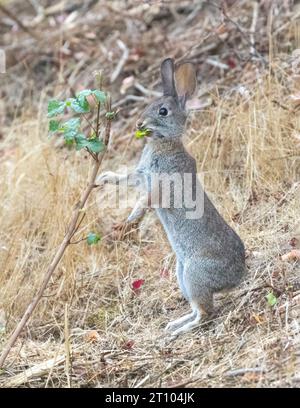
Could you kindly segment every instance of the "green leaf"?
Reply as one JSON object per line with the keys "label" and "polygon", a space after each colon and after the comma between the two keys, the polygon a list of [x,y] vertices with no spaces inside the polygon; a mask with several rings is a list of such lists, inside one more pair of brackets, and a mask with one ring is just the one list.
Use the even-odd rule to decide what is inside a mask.
{"label": "green leaf", "polygon": [[84,135],[85,134],[76,134],[74,137],[76,145],[76,150],[80,150],[86,147],[88,147],[89,141]]}
{"label": "green leaf", "polygon": [[272,307],[277,303],[277,299],[275,295],[271,292],[270,293],[269,292],[267,296],[266,296],[268,304]]}
{"label": "green leaf", "polygon": [[53,99],[48,102],[48,117],[53,117],[58,115],[64,112],[65,106],[66,105],[64,101],[60,101],[55,99]]}
{"label": "green leaf", "polygon": [[77,131],[71,130],[65,132],[64,131],[63,136],[66,142],[70,142],[69,144],[73,143],[75,139],[78,134]]}
{"label": "green leaf", "polygon": [[106,99],[106,93],[102,91],[98,90],[94,90],[93,92],[92,90],[93,95],[96,97],[97,101],[101,103],[105,103]]}
{"label": "green leaf", "polygon": [[72,146],[74,142],[74,139],[66,139],[65,137],[65,144],[68,146]]}
{"label": "green leaf", "polygon": [[151,131],[147,129],[140,129],[135,132],[135,136],[137,139],[141,139],[146,136],[149,136],[151,133]]}
{"label": "green leaf", "polygon": [[76,97],[80,99],[80,98],[89,96],[90,95],[94,92],[93,91],[89,89],[84,89],[86,90],[83,90],[76,94]]}
{"label": "green leaf", "polygon": [[71,131],[77,132],[79,130],[81,122],[80,123],[80,118],[72,118],[70,119],[64,123],[59,127],[59,131],[65,133]]}
{"label": "green leaf", "polygon": [[96,139],[90,139],[88,140],[88,144],[87,146],[92,152],[97,153],[101,152],[104,148],[104,144],[101,140],[94,138]]}
{"label": "green leaf", "polygon": [[76,98],[72,98],[69,100],[71,103],[71,108],[77,113],[86,113],[90,112],[90,107],[86,97],[81,96],[81,97]]}
{"label": "green leaf", "polygon": [[59,121],[55,120],[50,120],[49,125],[49,132],[57,132],[60,126],[60,125]]}
{"label": "green leaf", "polygon": [[90,232],[87,237],[87,244],[90,245],[94,245],[98,243],[101,239],[101,236],[100,235],[96,233]]}

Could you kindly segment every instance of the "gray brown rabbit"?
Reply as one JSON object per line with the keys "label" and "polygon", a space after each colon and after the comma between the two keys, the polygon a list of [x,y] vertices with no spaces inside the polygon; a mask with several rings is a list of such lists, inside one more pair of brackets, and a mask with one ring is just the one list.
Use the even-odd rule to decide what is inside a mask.
{"label": "gray brown rabbit", "polygon": [[[142,215],[147,207],[154,208],[164,228],[177,260],[176,272],[179,286],[185,298],[189,301],[192,312],[168,324],[166,329],[171,331],[173,336],[187,331],[198,325],[202,317],[209,315],[213,312],[213,294],[234,287],[239,284],[245,273],[245,253],[244,246],[240,238],[224,220],[203,190],[198,178],[195,159],[186,151],[182,139],[187,116],[185,108],[187,99],[191,97],[196,87],[196,75],[193,63],[183,63],[175,69],[173,60],[169,58],[162,62],[161,71],[163,95],[147,107],[138,120],[137,128],[148,129],[151,133],[147,140],[139,163],[134,173],[127,175],[118,174],[110,172],[104,173],[98,178],[98,185],[105,182],[114,183],[125,181],[130,185],[138,185],[144,192],[127,220],[132,221]],[[165,178],[171,183],[171,187],[166,189]],[[168,201],[167,205],[162,201]]]}

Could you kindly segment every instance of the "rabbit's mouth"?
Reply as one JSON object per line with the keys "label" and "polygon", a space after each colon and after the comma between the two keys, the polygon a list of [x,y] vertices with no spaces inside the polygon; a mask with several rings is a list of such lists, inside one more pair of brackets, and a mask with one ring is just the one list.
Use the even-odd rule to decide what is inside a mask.
{"label": "rabbit's mouth", "polygon": [[151,137],[151,139],[161,139],[165,137],[159,130],[154,128],[148,127],[147,129],[149,133],[148,134],[149,137]]}
{"label": "rabbit's mouth", "polygon": [[136,128],[137,126],[136,137],[138,138],[142,138],[145,136],[146,136],[152,139],[161,139],[165,138],[165,135],[162,134],[160,129],[154,124],[146,123],[148,122],[144,121],[142,122],[138,122]]}
{"label": "rabbit's mouth", "polygon": [[165,137],[161,132],[159,129],[154,126],[149,125],[147,126],[148,136],[150,136],[152,138],[156,138],[161,139]]}

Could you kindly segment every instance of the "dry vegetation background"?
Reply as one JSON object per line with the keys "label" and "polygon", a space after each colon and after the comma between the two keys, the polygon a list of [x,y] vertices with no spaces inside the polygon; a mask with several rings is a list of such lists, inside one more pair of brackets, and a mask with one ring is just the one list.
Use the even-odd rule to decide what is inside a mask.
{"label": "dry vegetation background", "polygon": [[[199,85],[186,134],[186,144],[196,158],[208,192],[222,214],[245,241],[249,274],[245,283],[229,295],[220,295],[217,301],[218,316],[198,329],[169,342],[163,330],[167,322],[183,314],[189,307],[181,298],[174,273],[174,258],[161,227],[153,213],[149,212],[140,224],[125,228],[123,223],[130,210],[101,208],[96,192],[90,199],[85,220],[77,234],[79,239],[92,230],[98,230],[104,237],[100,245],[89,247],[85,242],[69,247],[29,324],[18,340],[0,373],[0,386],[55,387],[149,386],[234,387],[298,387],[300,382],[300,292],[299,261],[281,257],[299,245],[300,171],[299,75],[300,59],[298,52],[300,8],[298,2],[284,0],[238,1],[65,1],[28,0],[0,2],[0,48],[6,51],[7,73],[0,75],[0,197],[0,350],[38,288],[51,258],[64,235],[67,220],[86,182],[91,166],[90,159],[83,153],[74,153],[57,141],[48,139],[46,111],[47,102],[51,97],[64,98],[84,88],[93,87],[93,70],[103,69],[115,106],[121,111],[113,125],[113,139],[101,169],[116,169],[122,164],[132,166],[138,159],[144,142],[133,139],[134,124],[138,114],[160,89],[158,68],[163,57],[172,56],[178,61],[186,58],[197,64]],[[144,283],[138,292],[131,287],[136,279],[143,279]],[[270,306],[266,298],[270,292],[277,298],[277,304]]]}

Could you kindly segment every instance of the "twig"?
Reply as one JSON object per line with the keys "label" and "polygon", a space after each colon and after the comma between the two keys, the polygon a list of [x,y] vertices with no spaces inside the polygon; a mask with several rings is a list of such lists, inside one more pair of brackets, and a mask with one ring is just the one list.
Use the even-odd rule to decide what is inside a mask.
{"label": "twig", "polygon": [[120,73],[127,60],[129,55],[129,51],[126,45],[119,39],[118,38],[117,43],[118,47],[123,51],[122,57],[120,59],[116,67],[111,76],[110,81],[112,83],[116,80]]}
{"label": "twig", "polygon": [[84,213],[81,219],[78,223],[76,228],[74,232],[74,236],[75,235],[80,227],[80,226],[82,223],[82,222],[86,215],[86,213]]}
{"label": "twig", "polygon": [[81,242],[86,240],[86,236],[85,238],[82,238],[76,241],[70,241],[70,245],[77,244]]}
{"label": "twig", "polygon": [[[109,120],[107,120],[105,128],[104,138],[104,142],[105,146],[108,146],[110,137],[111,127],[111,121]],[[109,95],[106,100],[106,110],[109,112],[111,112],[112,108],[111,99]]]}
{"label": "twig", "polygon": [[255,55],[262,60],[262,61],[265,65],[269,65],[264,57],[256,48],[251,42],[248,37],[244,32],[238,23],[230,18],[225,11],[224,8],[221,8],[222,13],[225,18],[226,19],[237,28],[237,29],[248,44],[252,47],[253,47],[254,53],[251,55]]}
{"label": "twig", "polygon": [[99,136],[99,132],[100,120],[100,116],[101,104],[102,103],[98,102],[97,110],[96,125],[96,129],[95,131],[97,139]]}
{"label": "twig", "polygon": [[5,7],[4,6],[0,4],[0,10],[17,24],[20,28],[31,36],[35,39],[38,39],[38,36],[27,27],[20,21],[18,17]]}
{"label": "twig", "polygon": [[65,343],[66,361],[65,368],[68,385],[68,388],[71,388],[71,371],[72,367],[71,362],[71,347],[70,343],[69,322],[69,308],[67,302],[65,305],[65,320],[64,331]]}
{"label": "twig", "polygon": [[162,97],[162,93],[157,91],[151,90],[150,90],[146,88],[138,82],[135,82],[134,85],[134,87],[142,93],[148,96]]}
{"label": "twig", "polygon": [[203,374],[202,376],[198,376],[194,378],[192,378],[184,382],[178,383],[176,383],[166,388],[183,388],[187,385],[189,385],[201,379],[203,379]]}
{"label": "twig", "polygon": [[253,4],[253,12],[252,23],[250,29],[250,40],[251,44],[250,49],[250,54],[254,55],[256,51],[255,46],[255,34],[257,21],[259,8],[259,5],[257,1],[256,0]]}
{"label": "twig", "polygon": [[280,295],[284,292],[278,288],[273,286],[273,285],[266,283],[266,284],[256,287],[249,289],[246,290],[241,293],[240,293],[239,297],[241,298],[245,295],[251,292],[255,292],[259,290],[268,288],[272,289],[272,290]]}
{"label": "twig", "polygon": [[277,105],[281,108],[290,112],[294,113],[290,108],[282,104],[278,101],[274,99],[272,99],[271,102]]}
{"label": "twig", "polygon": [[208,58],[204,61],[208,64],[219,68],[224,70],[228,70],[229,68],[230,67],[226,64],[220,62],[216,60],[209,58]]}
{"label": "twig", "polygon": [[[84,191],[80,200],[74,208],[71,220],[67,228],[67,232],[46,272],[40,288],[35,296],[27,308],[23,316],[8,341],[0,357],[0,367],[2,367],[10,351],[32,314],[41,299],[50,279],[61,260],[67,248],[70,244],[72,238],[76,232],[78,227],[78,220],[87,201],[92,191],[95,187],[95,181],[106,150],[105,148],[104,150],[96,155],[96,160],[94,160],[94,164],[91,176],[88,184]],[[111,121],[107,119],[105,130],[104,143],[107,147],[110,137]],[[108,106],[111,106],[110,98],[108,98]]]}
{"label": "twig", "polygon": [[97,160],[97,156],[88,148],[85,148],[85,149],[90,155],[94,160]]}
{"label": "twig", "polygon": [[259,373],[263,374],[265,371],[266,370],[260,367],[254,367],[252,368],[242,368],[234,370],[229,371],[225,373],[225,376],[230,377],[232,377],[246,374],[247,373]]}
{"label": "twig", "polygon": [[27,382],[31,379],[42,376],[46,374],[54,367],[60,365],[64,362],[66,357],[64,354],[55,358],[46,361],[29,368],[22,372],[9,379],[9,380],[1,386],[8,388],[17,387]]}
{"label": "twig", "polygon": [[143,96],[131,95],[127,95],[122,99],[121,99],[117,102],[113,104],[113,108],[119,107],[120,106],[128,102],[129,101],[139,102],[139,101],[143,102],[145,101],[145,97]]}

